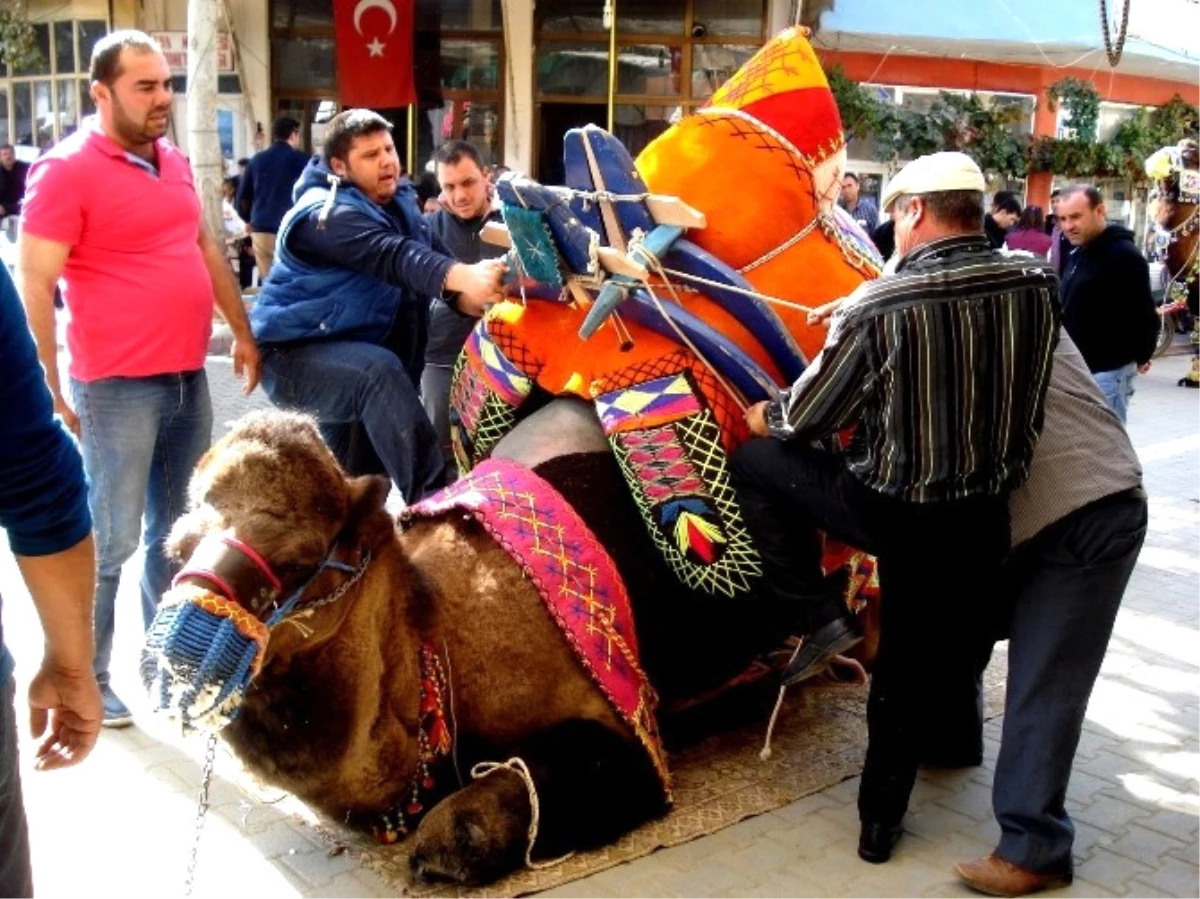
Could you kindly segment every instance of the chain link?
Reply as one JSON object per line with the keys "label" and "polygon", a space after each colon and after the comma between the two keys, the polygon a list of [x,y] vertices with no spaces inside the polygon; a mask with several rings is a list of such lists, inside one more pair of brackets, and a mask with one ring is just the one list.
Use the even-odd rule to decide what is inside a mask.
{"label": "chain link", "polygon": [[207,745],[201,785],[199,793],[194,831],[194,838],[183,889],[184,898],[191,896],[204,822],[209,805],[209,789],[214,766],[218,735],[211,733]]}
{"label": "chain link", "polygon": [[1116,68],[1121,58],[1126,37],[1130,10],[1131,0],[1124,0],[1124,6],[1120,26],[1117,34],[1115,50],[1110,33],[1110,25],[1108,17],[1106,0],[1099,0],[1102,34],[1105,46],[1105,51],[1111,66]]}

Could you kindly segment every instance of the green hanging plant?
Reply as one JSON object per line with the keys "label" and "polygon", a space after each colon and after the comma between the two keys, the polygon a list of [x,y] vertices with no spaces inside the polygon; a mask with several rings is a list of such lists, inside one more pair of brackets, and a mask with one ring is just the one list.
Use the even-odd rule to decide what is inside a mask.
{"label": "green hanging plant", "polygon": [[1060,105],[1068,114],[1070,125],[1076,140],[1091,142],[1096,141],[1100,110],[1100,97],[1094,85],[1089,81],[1071,77],[1060,80],[1047,88],[1047,97],[1050,111],[1056,111]]}
{"label": "green hanging plant", "polygon": [[29,22],[25,4],[19,0],[3,0],[0,4],[0,62],[7,63],[14,71],[36,67],[44,61],[37,43],[33,25]]}

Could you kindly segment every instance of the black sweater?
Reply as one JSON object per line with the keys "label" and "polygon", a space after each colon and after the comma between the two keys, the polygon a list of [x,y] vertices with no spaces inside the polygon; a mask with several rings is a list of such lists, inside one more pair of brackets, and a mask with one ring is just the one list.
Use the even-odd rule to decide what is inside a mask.
{"label": "black sweater", "polygon": [[1064,327],[1078,346],[1091,372],[1111,371],[1132,362],[1143,364],[1149,360],[1155,348],[1160,322],[1150,291],[1148,265],[1134,243],[1132,231],[1120,225],[1111,224],[1087,245],[1072,248],[1062,263],[1061,297]]}

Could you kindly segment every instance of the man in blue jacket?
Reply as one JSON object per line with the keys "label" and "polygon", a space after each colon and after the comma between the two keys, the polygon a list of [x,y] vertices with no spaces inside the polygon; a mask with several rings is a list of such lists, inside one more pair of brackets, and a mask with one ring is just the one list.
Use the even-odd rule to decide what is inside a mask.
{"label": "man in blue jacket", "polygon": [[505,265],[497,259],[466,266],[436,248],[416,204],[413,188],[402,176],[389,122],[369,110],[351,109],[332,118],[326,131],[323,155],[309,164],[295,188],[296,201],[280,223],[275,264],[251,315],[251,325],[263,355],[261,383],[274,404],[313,413],[342,465],[356,474],[352,449],[345,439],[348,430],[361,426],[374,452],[406,502],[413,503],[444,484],[447,463],[417,395],[427,339],[430,297],[440,297],[464,314],[480,316],[488,303],[500,301]]}
{"label": "man in blue jacket", "polygon": [[[0,402],[6,413],[0,417],[0,527],[4,528],[29,593],[36,605],[45,635],[42,664],[29,686],[28,699],[34,736],[42,738],[36,750],[35,767],[44,771],[76,764],[87,756],[97,741],[103,714],[100,690],[92,670],[93,647],[92,610],[96,562],[81,454],[55,413],[28,325],[9,275],[0,269]],[[0,896],[33,896],[29,846],[19,775],[12,663],[0,627]]]}
{"label": "man in blue jacket", "polygon": [[236,206],[239,213],[250,225],[252,246],[260,283],[266,280],[274,256],[276,237],[282,218],[292,204],[293,188],[308,162],[308,157],[298,149],[300,122],[282,115],[272,125],[273,145],[252,157],[239,181]]}

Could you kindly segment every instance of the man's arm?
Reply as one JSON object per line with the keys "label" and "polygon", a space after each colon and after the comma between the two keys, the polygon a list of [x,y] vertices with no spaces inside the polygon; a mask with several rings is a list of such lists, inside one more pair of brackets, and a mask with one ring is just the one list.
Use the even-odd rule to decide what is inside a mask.
{"label": "man's arm", "polygon": [[456,262],[452,257],[435,251],[420,241],[403,236],[381,225],[367,215],[349,207],[335,207],[322,227],[318,227],[311,216],[294,224],[289,236],[289,248],[303,258],[359,271],[386,283],[402,287],[427,297],[439,297],[450,291],[459,293],[456,308],[475,317],[481,315],[486,305],[501,300],[500,282],[506,267],[498,260],[487,260],[471,265]]}
{"label": "man's arm", "polygon": [[254,188],[253,181],[253,165],[247,165],[246,169],[242,174],[238,184],[238,189],[235,199],[236,209],[244,220],[249,222],[252,208]]}
{"label": "man's arm", "polygon": [[233,336],[231,352],[235,375],[245,379],[243,393],[249,395],[259,383],[261,361],[257,346],[253,337],[237,283],[233,280],[233,273],[223,253],[202,226],[198,239],[201,252],[213,286],[215,306],[230,328]]}
{"label": "man's arm", "polygon": [[55,290],[71,249],[68,244],[34,236],[27,230],[23,230],[18,240],[18,260],[15,274],[16,288],[25,305],[28,322],[36,344],[38,358],[44,370],[45,379],[53,400],[55,412],[61,416],[65,424],[78,436],[79,432],[79,419],[62,394],[58,368],[56,318],[54,303]]}
{"label": "man's arm", "polygon": [[862,327],[847,324],[847,307],[843,306],[834,315],[826,343],[818,355],[789,390],[770,402],[764,411],[765,420],[772,435],[784,439],[802,438],[815,439],[830,435],[850,424],[867,396],[865,388],[869,381]]}
{"label": "man's arm", "polygon": [[1138,335],[1136,360],[1139,372],[1144,373],[1150,369],[1152,356],[1156,349],[1162,323],[1150,287],[1148,262],[1137,252],[1132,250],[1129,255],[1129,263],[1126,267],[1126,284],[1118,287],[1130,305],[1130,323],[1134,334]]}
{"label": "man's arm", "polygon": [[37,751],[35,766],[42,771],[74,765],[83,760],[96,744],[103,716],[103,704],[92,668],[94,647],[92,614],[96,564],[93,540],[90,532],[84,539],[68,549],[44,556],[15,556],[19,569],[36,606],[45,636],[44,661],[29,687],[30,727],[33,735],[42,739]]}

